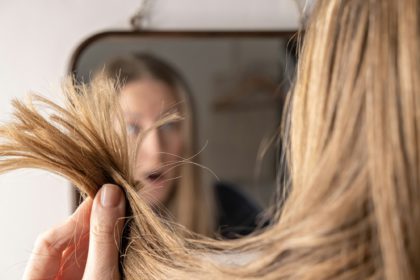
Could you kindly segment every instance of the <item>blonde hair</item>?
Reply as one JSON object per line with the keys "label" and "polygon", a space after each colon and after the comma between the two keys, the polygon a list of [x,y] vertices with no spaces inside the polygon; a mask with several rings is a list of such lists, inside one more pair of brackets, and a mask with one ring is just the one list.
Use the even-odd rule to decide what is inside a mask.
{"label": "blonde hair", "polygon": [[[1,128],[2,143],[0,149],[3,158],[0,164],[1,171],[25,167],[44,168],[64,175],[90,196],[94,196],[99,186],[108,182],[119,184],[126,193],[129,208],[122,261],[122,272],[126,279],[386,279],[420,279],[420,265],[420,116],[419,79],[420,75],[419,34],[419,18],[420,6],[418,0],[318,0],[306,32],[291,102],[289,160],[292,179],[288,197],[275,223],[259,234],[232,241],[182,238],[159,220],[137,194],[131,174],[124,129],[109,132],[111,117],[120,115],[112,102],[115,98],[111,85],[102,82],[83,89],[80,95],[71,86],[64,89],[70,105],[65,109],[37,97],[56,113],[47,118],[41,115],[32,105],[15,102],[17,120]],[[251,258],[243,263],[221,263],[216,260],[220,253],[236,259],[238,253]]]}
{"label": "blonde hair", "polygon": [[[124,85],[133,82],[149,79],[157,80],[167,85],[172,89],[175,98],[183,116],[182,127],[184,147],[182,155],[179,155],[179,162],[175,163],[179,166],[179,179],[175,181],[175,185],[170,197],[164,204],[170,211],[166,217],[184,226],[193,232],[209,236],[213,236],[216,231],[216,221],[217,215],[215,207],[215,195],[213,189],[208,186],[204,185],[201,181],[198,152],[196,140],[196,120],[191,92],[190,88],[180,73],[170,64],[151,54],[145,53],[134,54],[121,57],[117,57],[106,63],[103,71],[97,74],[109,79],[117,80],[118,84]],[[162,213],[167,213],[164,208]]]}

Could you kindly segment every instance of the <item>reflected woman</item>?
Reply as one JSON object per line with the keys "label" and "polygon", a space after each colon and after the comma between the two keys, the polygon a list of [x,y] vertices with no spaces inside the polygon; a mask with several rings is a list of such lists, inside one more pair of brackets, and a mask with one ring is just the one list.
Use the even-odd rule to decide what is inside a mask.
{"label": "reflected woman", "polygon": [[[215,187],[203,185],[200,181],[200,168],[197,163],[197,151],[194,129],[195,120],[189,87],[178,71],[168,63],[150,54],[140,54],[116,58],[106,64],[104,72],[106,77],[117,80],[123,85],[119,92],[119,101],[126,119],[128,133],[131,139],[135,140],[141,131],[148,131],[140,145],[136,156],[139,163],[134,172],[136,179],[144,182],[144,186],[139,192],[159,213],[183,225],[194,232],[210,236],[219,234],[226,238],[232,238],[250,233],[256,226],[256,219],[261,209],[232,186],[218,182]],[[182,121],[172,121],[156,127],[158,121],[172,113],[182,116]]]}

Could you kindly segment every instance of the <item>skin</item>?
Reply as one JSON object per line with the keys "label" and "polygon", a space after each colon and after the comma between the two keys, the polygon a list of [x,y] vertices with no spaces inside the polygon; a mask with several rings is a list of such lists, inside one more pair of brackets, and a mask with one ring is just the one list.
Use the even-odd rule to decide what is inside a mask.
{"label": "skin", "polygon": [[183,152],[183,138],[181,130],[181,126],[179,122],[170,122],[158,127],[153,126],[155,123],[169,114],[178,112],[176,96],[174,90],[163,82],[153,79],[142,79],[142,80],[130,82],[122,89],[119,95],[119,99],[127,124],[127,130],[132,141],[135,142],[136,137],[143,131],[148,131],[139,148],[137,156],[137,164],[134,175],[136,180],[140,180],[144,182],[144,187],[139,194],[146,198],[152,205],[163,204],[167,201],[179,175],[177,165]]}
{"label": "skin", "polygon": [[23,279],[27,280],[40,279],[81,279],[88,280],[92,279],[117,280],[121,278],[118,267],[118,248],[121,238],[126,203],[123,193],[117,185],[105,184],[98,192],[94,199],[86,199],[71,216],[61,225],[53,228],[41,235],[37,240],[29,262],[25,270]]}

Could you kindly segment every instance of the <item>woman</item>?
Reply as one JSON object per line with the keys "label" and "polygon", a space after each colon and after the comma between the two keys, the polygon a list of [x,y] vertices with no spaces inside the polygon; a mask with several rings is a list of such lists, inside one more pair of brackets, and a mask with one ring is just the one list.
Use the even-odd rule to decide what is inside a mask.
{"label": "woman", "polygon": [[[174,67],[153,55],[149,54],[139,54],[131,56],[116,58],[106,64],[104,73],[107,78],[119,80],[122,86],[118,94],[118,99],[124,114],[127,124],[127,130],[133,143],[141,132],[147,132],[139,147],[137,155],[139,165],[135,167],[135,177],[143,182],[144,186],[140,193],[157,211],[194,232],[210,236],[216,233],[228,238],[232,238],[249,233],[256,227],[256,219],[260,209],[252,202],[234,188],[226,184],[219,183],[212,187],[203,185],[200,180],[200,174],[201,168],[198,162],[198,150],[195,139],[195,120],[190,90],[185,81]],[[155,124],[170,114],[175,114],[183,118],[166,122],[156,127]]]}
{"label": "woman", "polygon": [[[130,224],[136,230],[120,271],[128,279],[340,279],[420,279],[420,273],[420,160],[420,93],[420,0],[320,0],[315,2],[315,8],[305,36],[291,108],[290,147],[291,189],[281,212],[272,226],[258,235],[227,242],[178,240],[147,215],[148,211],[143,211],[143,202],[134,203],[129,189],[123,181],[118,183],[126,191],[129,204],[142,218]],[[94,249],[88,253],[85,279],[92,279],[88,273],[107,261],[112,265],[115,277],[121,276],[116,271],[118,255],[114,246],[107,245],[115,253],[106,259],[93,259]],[[224,249],[224,254],[232,259],[236,253],[248,254],[249,259],[242,262],[219,263],[212,258],[217,252],[210,249]],[[44,262],[39,262],[37,267],[57,273],[58,268],[66,268],[55,263],[62,261],[64,245],[56,250],[56,257]],[[72,235],[58,229],[55,236],[43,239],[48,245],[55,241],[70,239]],[[114,211],[109,213],[107,222],[113,222],[122,212]],[[29,266],[28,271],[39,277],[45,276]],[[103,189],[95,199],[95,204],[107,189]],[[91,219],[99,215],[94,206]],[[90,226],[96,227],[93,219]],[[104,279],[112,279],[109,274]],[[96,237],[92,229],[91,236]]]}

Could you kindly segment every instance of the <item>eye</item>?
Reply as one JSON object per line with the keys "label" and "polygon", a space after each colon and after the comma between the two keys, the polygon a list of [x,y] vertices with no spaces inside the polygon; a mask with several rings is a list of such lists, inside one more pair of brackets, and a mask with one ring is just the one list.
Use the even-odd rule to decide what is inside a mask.
{"label": "eye", "polygon": [[164,124],[160,126],[160,130],[164,132],[170,132],[178,130],[179,126],[179,123],[174,121],[175,122],[169,122]]}
{"label": "eye", "polygon": [[130,135],[137,135],[140,131],[141,129],[137,124],[129,123],[127,125],[127,133]]}

